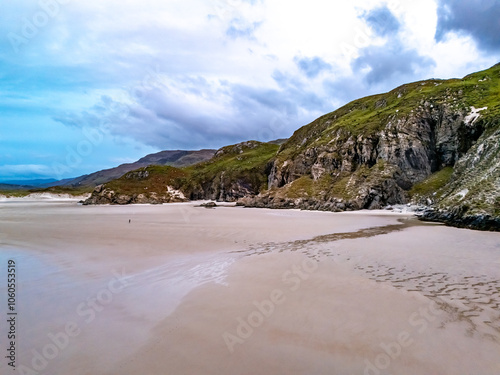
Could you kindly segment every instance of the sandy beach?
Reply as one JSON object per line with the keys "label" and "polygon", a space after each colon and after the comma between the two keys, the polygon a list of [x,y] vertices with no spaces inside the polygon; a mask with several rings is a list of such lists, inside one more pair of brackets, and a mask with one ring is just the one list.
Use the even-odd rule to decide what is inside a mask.
{"label": "sandy beach", "polygon": [[[427,374],[500,374],[500,234],[459,229],[419,222],[409,214],[374,211],[337,213],[290,210],[247,209],[230,205],[207,210],[195,203],[123,206],[80,206],[70,201],[0,201],[0,278],[6,279],[7,260],[14,260],[17,268],[17,338],[16,373],[57,375],[172,374]],[[2,324],[0,334],[1,349],[7,348],[7,326]],[[11,369],[1,355],[0,373],[9,374]],[[7,296],[6,283],[0,283],[0,295]],[[3,321],[6,314],[5,303],[0,309]]]}

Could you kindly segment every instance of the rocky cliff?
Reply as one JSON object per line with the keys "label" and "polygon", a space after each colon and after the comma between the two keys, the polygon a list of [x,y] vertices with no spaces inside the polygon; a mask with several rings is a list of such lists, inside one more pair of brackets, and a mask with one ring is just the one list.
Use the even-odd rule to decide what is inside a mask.
{"label": "rocky cliff", "polygon": [[[186,198],[237,201],[241,205],[253,207],[318,209],[335,211],[382,208],[393,204],[422,203],[429,207],[421,218],[428,220],[442,221],[452,225],[483,229],[500,229],[500,158],[499,150],[500,132],[500,64],[487,70],[469,75],[462,79],[422,81],[401,86],[390,92],[356,100],[337,110],[321,117],[296,131],[290,139],[280,145],[250,141],[220,149],[210,161],[180,170],[184,175],[169,187],[180,190]],[[94,198],[110,187],[93,194],[89,202],[97,202]],[[133,202],[122,199],[113,203]],[[135,190],[128,195],[139,193]]]}
{"label": "rocky cliff", "polygon": [[268,180],[269,190],[254,197],[247,197],[240,202],[247,206],[281,208],[293,207],[306,209],[341,210],[373,209],[395,204],[419,202],[433,207],[422,216],[427,219],[444,221],[450,224],[486,229],[498,228],[500,197],[499,159],[500,105],[500,64],[491,69],[454,80],[430,80],[402,86],[388,93],[360,99],[318,119],[297,131],[280,149],[272,164]]}
{"label": "rocky cliff", "polygon": [[433,194],[432,200],[428,198],[433,204],[422,216],[423,220],[444,222],[450,225],[469,228],[487,230],[500,230],[500,129],[493,127],[487,131],[478,141],[455,165],[454,171],[449,182],[441,188],[436,190]]}

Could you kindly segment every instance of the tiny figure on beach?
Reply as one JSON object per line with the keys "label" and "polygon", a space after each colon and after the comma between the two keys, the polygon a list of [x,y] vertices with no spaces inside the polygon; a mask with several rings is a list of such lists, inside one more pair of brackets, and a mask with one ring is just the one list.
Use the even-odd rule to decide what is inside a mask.
{"label": "tiny figure on beach", "polygon": [[129,219],[129,223],[131,223],[131,219]]}

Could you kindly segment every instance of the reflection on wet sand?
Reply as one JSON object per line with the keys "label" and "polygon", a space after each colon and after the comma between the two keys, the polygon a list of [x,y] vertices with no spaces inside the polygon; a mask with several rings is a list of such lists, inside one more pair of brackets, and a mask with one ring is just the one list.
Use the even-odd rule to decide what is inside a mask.
{"label": "reflection on wet sand", "polygon": [[[411,217],[384,212],[341,213],[282,211],[221,207],[211,210],[185,205],[109,207],[81,207],[71,203],[43,204],[35,202],[0,206],[1,258],[17,258],[20,269],[20,319],[19,363],[39,374],[243,374],[454,374],[461,373],[500,374],[500,238],[497,233],[483,233],[420,223]],[[55,357],[48,358],[53,337],[61,337],[69,323],[75,324],[79,334],[69,337]]]}

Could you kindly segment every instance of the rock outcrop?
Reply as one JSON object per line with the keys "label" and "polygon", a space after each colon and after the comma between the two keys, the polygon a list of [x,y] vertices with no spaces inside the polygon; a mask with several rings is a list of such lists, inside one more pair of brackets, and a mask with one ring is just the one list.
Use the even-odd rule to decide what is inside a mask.
{"label": "rock outcrop", "polygon": [[127,173],[122,177],[107,184],[103,184],[96,187],[89,198],[83,202],[84,205],[103,204],[119,205],[134,204],[157,204],[177,202],[183,202],[188,200],[179,189],[180,184],[188,174],[179,169],[168,166],[149,166]]}
{"label": "rock outcrop", "polygon": [[182,192],[171,187],[167,186],[165,191],[159,193],[157,192],[136,193],[128,194],[117,192],[103,185],[100,185],[95,188],[90,197],[83,202],[83,205],[92,205],[105,204],[116,205],[139,204],[158,204],[178,202],[184,202],[188,201]]}

